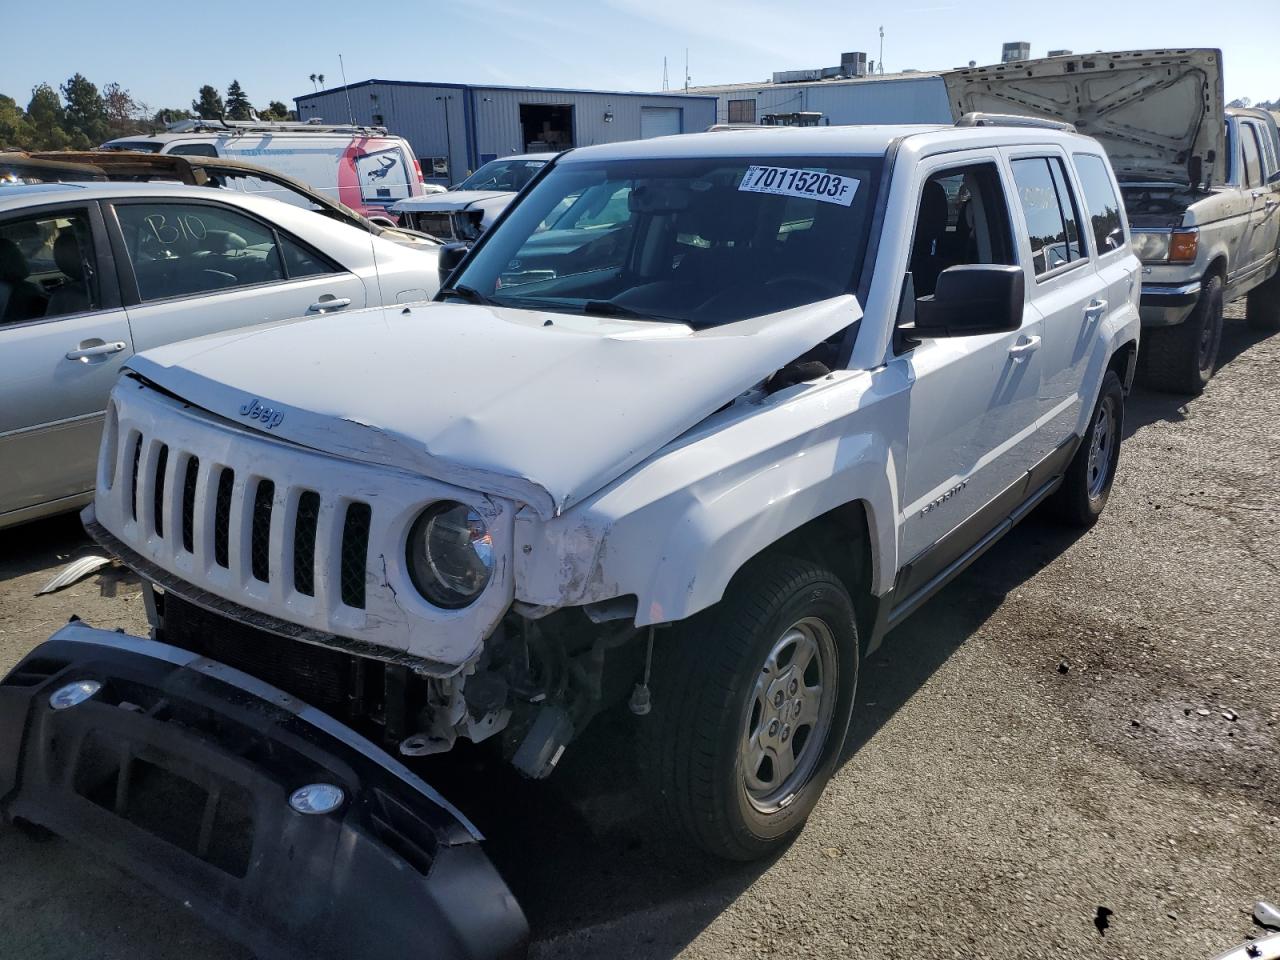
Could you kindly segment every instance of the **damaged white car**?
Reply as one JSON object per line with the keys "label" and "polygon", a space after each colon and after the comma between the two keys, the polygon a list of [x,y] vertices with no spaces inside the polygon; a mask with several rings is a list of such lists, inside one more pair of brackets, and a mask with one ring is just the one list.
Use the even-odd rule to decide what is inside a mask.
{"label": "damaged white car", "polygon": [[[0,810],[39,822],[88,794],[115,810],[131,746],[223,798],[243,782],[252,859],[231,859],[246,880],[223,884],[204,913],[224,921],[273,864],[308,863],[332,919],[305,936],[320,955],[369,935],[395,956],[414,933],[360,914],[362,889],[318,838],[301,856],[279,834],[321,820],[386,858],[420,867],[394,875],[400,897],[414,877],[424,923],[446,914],[462,945],[434,956],[500,956],[518,941],[523,920],[475,856],[446,897],[436,861],[476,836],[439,825],[451,808],[405,768],[464,739],[487,744],[532,778],[548,777],[581,730],[603,709],[628,702],[640,727],[648,783],[669,827],[723,858],[760,858],[799,830],[839,762],[862,661],[891,629],[1041,502],[1078,526],[1096,520],[1112,488],[1138,340],[1138,273],[1114,179],[1099,143],[1056,125],[970,117],[953,126],[719,132],[586,148],[557,157],[456,268],[434,304],[365,311],[177,344],[130,359],[109,410],[89,531],[148,582],[154,637],[143,641],[73,623],[24,662],[0,692],[33,717],[26,740],[0,752]],[[45,786],[51,731],[76,744],[107,723],[120,735],[92,751],[84,788]],[[279,727],[224,719],[250,709],[274,718],[282,702],[314,726],[281,748]],[[294,929],[310,895],[274,905],[259,938]],[[226,839],[213,812],[188,857],[207,861]],[[98,851],[137,869],[141,852],[84,833]],[[377,765],[377,799],[349,756],[360,736],[362,765]],[[550,217],[578,224],[547,240]],[[33,801],[25,777],[47,787]],[[51,829],[75,829],[68,812]]]}

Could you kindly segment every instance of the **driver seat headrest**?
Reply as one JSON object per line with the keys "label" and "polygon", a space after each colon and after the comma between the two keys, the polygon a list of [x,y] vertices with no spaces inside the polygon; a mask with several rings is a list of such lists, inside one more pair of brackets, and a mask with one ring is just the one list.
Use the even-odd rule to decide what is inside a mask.
{"label": "driver seat headrest", "polygon": [[68,228],[60,231],[54,243],[53,252],[55,262],[59,270],[74,281],[80,281],[84,279],[84,271],[79,242],[73,230]]}

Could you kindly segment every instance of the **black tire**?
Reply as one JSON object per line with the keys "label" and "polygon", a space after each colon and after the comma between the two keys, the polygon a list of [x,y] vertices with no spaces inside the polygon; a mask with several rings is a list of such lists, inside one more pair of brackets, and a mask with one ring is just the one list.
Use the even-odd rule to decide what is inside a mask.
{"label": "black tire", "polygon": [[1247,295],[1246,308],[1246,322],[1251,329],[1267,333],[1280,332],[1280,272],[1254,289]]}
{"label": "black tire", "polygon": [[[781,555],[755,560],[736,577],[719,605],[661,634],[655,653],[652,714],[641,722],[641,764],[665,829],[673,828],[711,854],[731,860],[754,860],[776,850],[801,829],[837,765],[848,729],[857,683],[859,651],[853,604],[843,585],[830,571],[807,561]],[[757,688],[770,675],[763,670],[769,657],[803,624],[824,624],[829,630],[836,676],[831,683],[831,707],[824,736],[809,737],[824,726],[822,705],[812,708],[820,718],[807,728],[798,720],[791,737],[776,723],[783,713],[798,719],[806,709],[803,694],[772,706],[774,691],[796,696],[788,663],[779,655],[763,700]],[[750,791],[743,757],[749,746],[767,737],[776,750],[787,749],[796,760],[794,773],[778,782],[779,798],[768,802]],[[801,669],[804,690],[812,690],[810,671]],[[763,765],[752,773],[758,785]]]}
{"label": "black tire", "polygon": [[1175,326],[1144,329],[1139,354],[1139,375],[1145,385],[1158,391],[1199,395],[1212,377],[1216,366],[1223,328],[1223,285],[1220,277],[1211,276],[1204,282],[1197,306],[1183,323]]}
{"label": "black tire", "polygon": [[1123,433],[1124,394],[1120,379],[1114,371],[1108,370],[1104,377],[1099,396],[1084,436],[1064,476],[1063,483],[1053,497],[1055,512],[1064,523],[1081,528],[1088,528],[1094,524],[1105,508],[1116,473]]}

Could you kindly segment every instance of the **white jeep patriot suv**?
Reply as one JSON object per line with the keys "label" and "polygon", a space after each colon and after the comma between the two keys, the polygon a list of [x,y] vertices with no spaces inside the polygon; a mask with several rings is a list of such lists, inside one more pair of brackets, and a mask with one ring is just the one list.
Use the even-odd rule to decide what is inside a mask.
{"label": "white jeep patriot suv", "polygon": [[[454,269],[436,302],[293,322],[164,347],[133,359],[112,395],[89,531],[147,581],[155,634],[148,641],[71,624],[32,654],[0,690],[30,716],[26,738],[0,748],[0,810],[74,833],[69,797],[100,796],[94,823],[120,808],[133,752],[224,799],[196,811],[188,859],[209,859],[223,838],[219,804],[241,793],[252,857],[229,858],[249,887],[273,866],[305,864],[331,919],[305,930],[327,951],[386,924],[349,901],[427,877],[417,895],[462,931],[456,956],[497,956],[523,934],[511,897],[461,899],[429,885],[442,855],[476,835],[418,776],[459,739],[490,744],[530,777],[546,777],[593,715],[627,701],[643,739],[643,767],[668,825],[724,858],[759,858],[800,828],[836,767],[853,709],[860,663],[898,623],[1042,501],[1074,525],[1092,524],[1109,499],[1139,337],[1139,262],[1130,251],[1120,194],[1101,146],[1062,124],[970,115],[955,126],[885,126],[714,132],[578,149],[554,159]],[[90,758],[61,786],[40,780],[76,721]],[[299,832],[314,821],[351,834],[366,852],[358,865],[320,833],[302,858]],[[147,849],[99,827],[79,839],[134,868]],[[244,916],[246,892],[228,881],[202,900],[213,916]],[[256,919],[297,933],[299,903],[278,896]],[[420,870],[351,878],[376,858],[406,860]],[[172,869],[164,880],[191,900],[191,876]],[[473,858],[468,883],[499,885]]]}

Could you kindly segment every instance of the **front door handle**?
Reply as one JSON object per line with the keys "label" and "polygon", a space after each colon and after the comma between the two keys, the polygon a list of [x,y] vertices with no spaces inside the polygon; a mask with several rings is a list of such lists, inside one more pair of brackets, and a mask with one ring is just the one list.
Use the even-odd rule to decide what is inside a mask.
{"label": "front door handle", "polygon": [[1108,301],[1104,299],[1095,299],[1089,302],[1085,310],[1085,315],[1087,319],[1092,320],[1102,316],[1105,312],[1108,305]]}
{"label": "front door handle", "polygon": [[1041,342],[1041,337],[1037,335],[1029,337],[1009,348],[1009,354],[1015,361],[1019,361],[1034,352],[1039,346]]}
{"label": "front door handle", "polygon": [[330,311],[338,310],[349,306],[352,301],[348,298],[337,298],[331,295],[324,295],[316,302],[311,305],[308,309],[308,313],[324,313]]}
{"label": "front door handle", "polygon": [[83,341],[76,350],[69,351],[65,355],[67,359],[88,362],[94,358],[110,355],[126,349],[127,344],[123,341],[106,342],[96,341]]}

